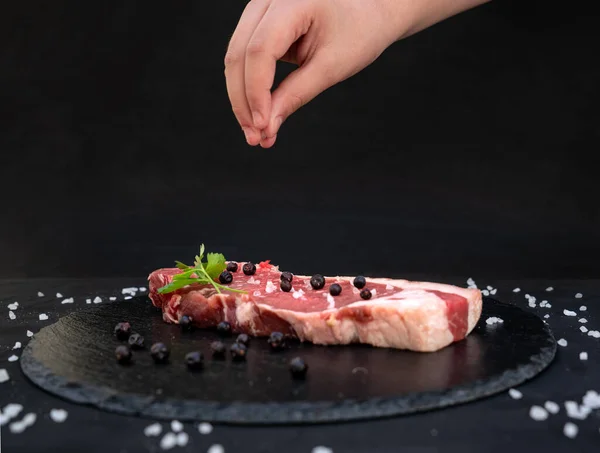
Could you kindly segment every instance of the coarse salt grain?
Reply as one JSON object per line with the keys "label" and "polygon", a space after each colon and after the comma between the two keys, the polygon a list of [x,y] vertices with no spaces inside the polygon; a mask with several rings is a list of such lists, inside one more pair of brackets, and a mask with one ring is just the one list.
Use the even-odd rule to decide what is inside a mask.
{"label": "coarse salt grain", "polygon": [[513,291],[515,293],[517,293],[521,291],[521,289],[517,287],[518,288],[514,288]]}
{"label": "coarse salt grain", "polygon": [[581,318],[580,317],[579,322],[584,324],[587,323],[587,319],[585,318]]}
{"label": "coarse salt grain", "polygon": [[546,288],[546,291],[551,292],[549,291],[553,291],[554,288],[550,286]]}
{"label": "coarse salt grain", "polygon": [[304,295],[304,291],[301,289],[297,290],[294,290],[293,294],[293,298],[298,299],[302,297]]}
{"label": "coarse salt grain", "polygon": [[589,407],[582,405],[580,406],[577,402],[573,401],[566,401],[564,404],[568,417],[582,420],[586,419],[591,411]]}
{"label": "coarse salt grain", "polygon": [[390,290],[394,289],[394,286],[390,285],[391,284],[386,284],[385,290],[386,288],[386,290]]}
{"label": "coarse salt grain", "polygon": [[487,296],[489,296],[489,290],[485,289],[483,290],[482,291],[482,295]]}
{"label": "coarse salt grain", "polygon": [[140,292],[145,292],[147,289],[144,287],[140,287],[138,288]]}
{"label": "coarse salt grain", "polygon": [[587,309],[588,308],[584,305],[580,306],[579,310],[582,311],[586,311]]}
{"label": "coarse salt grain", "polygon": [[376,289],[372,289],[371,292],[372,297],[375,297],[377,293],[377,290]]}
{"label": "coarse salt grain", "polygon": [[57,292],[56,294],[56,298],[62,298],[63,296],[61,293]]}
{"label": "coarse salt grain", "polygon": [[546,317],[546,319],[550,317],[550,315],[549,314],[545,314],[544,317],[545,319]]}
{"label": "coarse salt grain", "polygon": [[28,427],[33,425],[36,421],[37,417],[35,413],[29,413],[24,416],[22,420],[12,423],[9,427],[11,432],[16,434],[21,433]]}
{"label": "coarse salt grain", "polygon": [[475,282],[470,276],[467,280],[467,284],[470,285],[475,285]]}
{"label": "coarse salt grain", "polygon": [[171,428],[173,432],[177,433],[183,430],[183,424],[177,420],[173,420],[171,423]]}
{"label": "coarse salt grain", "polygon": [[97,304],[102,302],[102,299],[101,298],[97,296],[97,297],[94,298],[93,301],[94,304]]}
{"label": "coarse salt grain", "polygon": [[162,431],[162,427],[159,423],[156,423],[149,425],[144,428],[144,435],[148,437],[156,437],[160,435]]}
{"label": "coarse salt grain", "polygon": [[508,390],[508,392],[511,398],[515,399],[517,400],[522,398],[523,394],[519,390],[512,388]]}
{"label": "coarse salt grain", "polygon": [[9,362],[14,362],[18,360],[18,356],[17,356],[13,354],[14,355],[11,355],[8,359]]}
{"label": "coarse salt grain", "polygon": [[269,294],[273,293],[276,289],[276,287],[274,283],[270,280],[268,280],[265,288],[265,292],[268,294]]}
{"label": "coarse salt grain", "polygon": [[588,328],[584,326],[580,326],[580,328],[579,328],[582,333],[584,333],[588,332]]}
{"label": "coarse salt grain", "polygon": [[15,320],[16,318],[16,316],[13,311],[9,311],[9,319],[11,320]]}
{"label": "coarse salt grain", "polygon": [[185,432],[179,432],[177,435],[177,446],[181,447],[185,447],[187,444],[189,440],[189,435]]}
{"label": "coarse salt grain", "polygon": [[495,295],[497,293],[497,289],[495,287],[494,289],[490,291],[491,296],[492,295]]}
{"label": "coarse salt grain", "polygon": [[587,335],[596,338],[600,338],[600,332],[596,330],[590,330]]}
{"label": "coarse salt grain", "polygon": [[317,446],[312,449],[311,453],[333,453],[333,450],[330,448],[323,446]]}
{"label": "coarse salt grain", "polygon": [[582,401],[584,406],[585,406],[591,409],[599,409],[600,407],[600,396],[597,392],[593,390],[588,390],[584,396]]}
{"label": "coarse salt grain", "polygon": [[556,414],[559,412],[560,408],[560,407],[556,402],[550,401],[546,401],[544,405],[544,407],[548,412],[552,414]]}
{"label": "coarse salt grain", "polygon": [[224,453],[225,451],[224,447],[222,445],[218,444],[213,444],[208,448],[207,453]]}
{"label": "coarse salt grain", "polygon": [[15,303],[10,304],[7,306],[9,310],[17,310],[18,306],[19,306],[18,302],[13,302]]}
{"label": "coarse salt grain", "polygon": [[39,297],[44,297],[44,294],[42,292],[38,292],[37,295]]}
{"label": "coarse salt grain", "polygon": [[10,378],[8,373],[6,369],[0,369],[0,383],[2,383],[7,382]]}
{"label": "coarse salt grain", "polygon": [[203,422],[205,423],[200,423],[198,426],[198,430],[200,434],[206,435],[209,434],[213,431],[213,426],[209,423]]}
{"label": "coarse salt grain", "polygon": [[490,317],[486,319],[486,324],[491,325],[499,323],[503,323],[503,321],[501,318],[495,317]]}
{"label": "coarse salt grain", "polygon": [[528,306],[532,308],[535,308],[536,306],[535,300],[530,299],[528,302]]}
{"label": "coarse salt grain", "polygon": [[588,353],[586,352],[580,352],[579,356],[580,360],[584,361],[588,360]]}
{"label": "coarse salt grain", "polygon": [[128,300],[132,299],[132,296],[126,296],[125,295],[124,300]]}
{"label": "coarse salt grain", "polygon": [[67,419],[68,413],[66,410],[62,409],[51,409],[50,413],[50,417],[54,422],[58,423],[62,423]]}
{"label": "coarse salt grain", "polygon": [[557,341],[557,344],[561,346],[566,347],[568,343],[564,338],[562,338]]}
{"label": "coarse salt grain", "polygon": [[571,422],[568,422],[564,424],[563,432],[565,436],[570,438],[574,438],[577,436],[578,432],[578,426]]}
{"label": "coarse salt grain", "polygon": [[23,410],[23,406],[20,404],[8,403],[0,413],[3,417],[3,421],[2,425],[3,425],[12,419],[18,416]]}
{"label": "coarse salt grain", "polygon": [[534,420],[539,421],[547,420],[548,416],[548,412],[543,408],[539,406],[535,405],[530,408],[529,416]]}
{"label": "coarse salt grain", "polygon": [[27,331],[26,333],[27,337],[32,337],[34,335],[32,331],[28,330]]}
{"label": "coarse salt grain", "polygon": [[177,438],[176,434],[172,432],[167,432],[162,438],[160,442],[160,447],[164,450],[168,450],[174,448],[177,444]]}
{"label": "coarse salt grain", "polygon": [[86,300],[86,304],[91,304],[92,303],[91,299],[87,298]]}
{"label": "coarse salt grain", "polygon": [[65,304],[74,303],[74,298],[68,298],[64,299],[61,303],[61,304]]}
{"label": "coarse salt grain", "polygon": [[328,305],[327,309],[334,309],[335,307],[335,300],[332,295],[328,293],[326,296],[326,299],[328,303]]}
{"label": "coarse salt grain", "polygon": [[137,291],[137,287],[131,287],[129,288],[123,288],[122,290],[122,294],[124,295],[129,294],[135,296]]}
{"label": "coarse salt grain", "polygon": [[48,320],[48,315],[44,313],[43,313],[39,315],[39,320],[42,321]]}
{"label": "coarse salt grain", "polygon": [[16,349],[20,349],[22,346],[21,342],[17,341],[16,343],[15,341],[15,344],[12,349],[14,350]]}
{"label": "coarse salt grain", "polygon": [[494,288],[493,287],[489,285],[486,287],[488,291],[489,289],[490,291]]}
{"label": "coarse salt grain", "polygon": [[253,293],[254,296],[261,296],[261,292],[259,290],[255,290]]}
{"label": "coarse salt grain", "polygon": [[576,295],[575,293],[575,298],[579,298],[578,299],[583,297],[582,293],[577,293]]}
{"label": "coarse salt grain", "polygon": [[563,313],[567,316],[575,316],[577,315],[576,312],[569,310],[565,309],[564,311],[563,309]]}
{"label": "coarse salt grain", "polygon": [[111,301],[115,301],[117,298],[114,296],[110,296],[109,299]]}

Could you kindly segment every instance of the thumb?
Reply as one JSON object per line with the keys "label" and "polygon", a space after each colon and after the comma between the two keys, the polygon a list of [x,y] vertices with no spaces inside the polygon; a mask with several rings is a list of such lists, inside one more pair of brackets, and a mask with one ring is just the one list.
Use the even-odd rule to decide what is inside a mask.
{"label": "thumb", "polygon": [[263,134],[268,138],[275,137],[282,123],[293,113],[316,97],[319,94],[338,82],[337,81],[330,70],[326,69],[328,65],[324,62],[322,57],[316,57],[307,61],[300,67],[287,76],[279,85],[272,95],[272,102],[271,117],[268,125]]}

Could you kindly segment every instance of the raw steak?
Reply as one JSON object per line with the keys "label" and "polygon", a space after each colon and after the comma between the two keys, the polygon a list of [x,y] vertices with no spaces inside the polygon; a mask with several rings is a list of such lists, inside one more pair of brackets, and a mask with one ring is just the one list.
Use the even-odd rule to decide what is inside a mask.
{"label": "raw steak", "polygon": [[[210,285],[192,285],[172,293],[160,294],[156,290],[172,281],[172,276],[180,272],[176,267],[156,270],[149,275],[149,295],[154,305],[162,309],[165,322],[177,323],[184,314],[190,316],[194,325],[200,328],[215,327],[220,321],[229,321],[234,332],[257,336],[266,336],[275,331],[315,344],[328,345],[358,343],[417,351],[435,351],[464,338],[472,331],[481,314],[482,300],[480,291],[443,284],[381,278],[368,278],[366,287],[372,291],[372,299],[363,300],[352,283],[353,277],[327,277],[324,289],[313,290],[308,276],[293,276],[293,291],[285,292],[280,289],[280,270],[276,267],[264,261],[258,265],[256,273],[251,276],[244,275],[241,262],[228,287],[245,290],[245,294],[226,291],[219,293]],[[337,296],[331,296],[328,289],[332,283],[341,284],[342,292]]]}

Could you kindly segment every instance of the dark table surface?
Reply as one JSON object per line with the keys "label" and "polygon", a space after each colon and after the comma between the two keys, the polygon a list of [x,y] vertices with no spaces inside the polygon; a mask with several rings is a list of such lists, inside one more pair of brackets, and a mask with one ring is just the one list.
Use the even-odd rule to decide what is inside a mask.
{"label": "dark table surface", "polygon": [[[560,346],[553,365],[535,379],[519,387],[523,396],[518,401],[505,393],[469,404],[421,414],[383,420],[329,425],[276,427],[240,427],[215,425],[211,434],[200,434],[197,423],[184,423],[184,431],[190,436],[186,447],[174,447],[172,451],[208,451],[212,445],[220,444],[227,453],[291,452],[311,452],[318,446],[329,447],[334,453],[383,452],[455,452],[506,451],[523,447],[531,451],[593,451],[600,443],[600,410],[593,411],[583,420],[568,417],[564,404],[566,400],[580,402],[588,390],[600,391],[600,340],[580,331],[582,324],[590,330],[600,329],[599,314],[600,280],[479,281],[475,280],[479,288],[493,287],[499,300],[512,303],[543,316],[549,314],[547,320],[557,339],[567,339],[567,346]],[[108,302],[110,295],[123,299],[122,288],[147,285],[144,278],[123,279],[63,279],[3,280],[0,284],[0,368],[8,372],[10,379],[0,385],[0,408],[12,403],[22,404],[23,409],[19,416],[2,426],[1,445],[3,452],[37,452],[52,449],[63,452],[130,452],[161,451],[160,440],[171,428],[169,422],[162,422],[162,434],[156,438],[144,435],[144,428],[156,421],[112,414],[62,401],[33,386],[21,373],[18,361],[9,362],[9,356],[21,354],[22,349],[12,349],[16,342],[28,343],[27,329],[35,332],[97,296]],[[548,401],[556,402],[561,410],[542,421],[535,421],[529,414],[533,405],[543,406]],[[38,419],[22,433],[12,433],[9,424],[29,413],[35,413]],[[56,423],[48,416],[52,408],[67,410],[69,417],[62,423]],[[569,438],[562,432],[567,421],[579,427],[576,438]],[[17,301],[16,319],[10,320],[8,306]],[[525,293],[536,297],[536,308],[529,307]],[[445,281],[465,286],[467,281],[458,278]],[[552,304],[550,308],[539,308],[542,299]],[[74,304],[60,304],[63,299],[72,297]],[[580,360],[580,352],[588,352],[588,361]],[[577,316],[565,316],[564,309],[575,311]],[[39,321],[40,313],[48,314],[48,320]],[[57,300],[57,291],[64,296]],[[581,323],[579,318],[584,318],[589,322]],[[588,310],[579,311],[583,304]]]}

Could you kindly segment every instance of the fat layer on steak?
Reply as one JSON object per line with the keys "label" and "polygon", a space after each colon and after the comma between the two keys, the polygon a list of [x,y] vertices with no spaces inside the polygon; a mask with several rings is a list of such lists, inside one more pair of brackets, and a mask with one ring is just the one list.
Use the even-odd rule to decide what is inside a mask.
{"label": "fat layer on steak", "polygon": [[[323,345],[339,345],[355,343],[425,352],[432,352],[465,338],[472,330],[480,318],[482,306],[481,292],[477,289],[469,289],[445,284],[381,278],[368,278],[366,287],[372,291],[372,298],[364,301],[352,283],[353,277],[327,277],[324,289],[316,290],[311,287],[308,276],[293,276],[293,291],[285,292],[280,289],[280,272],[278,267],[262,262],[253,276],[246,276],[242,271],[242,262],[236,271],[233,275],[233,282],[228,286],[246,291],[245,294],[223,291],[219,293],[210,285],[192,285],[172,293],[159,294],[157,290],[172,281],[173,276],[182,271],[176,268],[158,269],[149,275],[149,296],[155,306],[161,308],[165,322],[178,323],[183,315],[189,316],[195,326],[202,328],[214,327],[221,321],[229,321],[234,332],[257,336],[267,336],[275,330],[307,342]],[[342,285],[342,293],[337,296],[329,295],[329,286],[334,283]]]}

